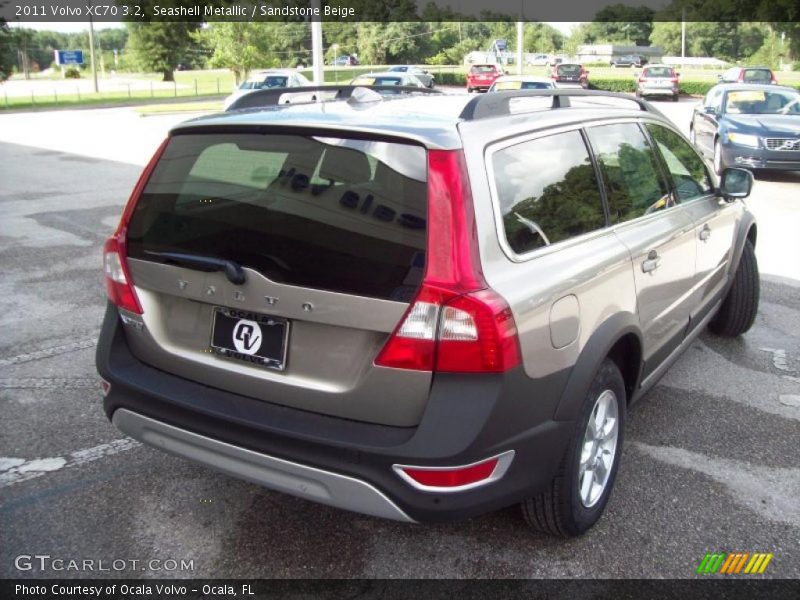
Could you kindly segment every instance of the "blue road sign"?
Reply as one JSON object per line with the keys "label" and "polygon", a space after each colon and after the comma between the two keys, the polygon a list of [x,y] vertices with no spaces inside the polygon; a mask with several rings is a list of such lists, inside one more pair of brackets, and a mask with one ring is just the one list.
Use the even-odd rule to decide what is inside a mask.
{"label": "blue road sign", "polygon": [[84,63],[82,50],[55,50],[54,53],[56,62],[59,66],[64,65],[80,65]]}

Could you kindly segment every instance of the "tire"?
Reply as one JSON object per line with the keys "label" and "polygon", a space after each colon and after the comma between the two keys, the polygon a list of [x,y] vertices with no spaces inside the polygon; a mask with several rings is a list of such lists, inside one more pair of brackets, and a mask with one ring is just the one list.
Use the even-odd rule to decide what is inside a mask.
{"label": "tire", "polygon": [[674,102],[678,102],[679,100],[679,94],[676,94],[672,96],[673,103]]}
{"label": "tire", "polygon": [[719,310],[709,324],[709,329],[715,334],[726,337],[737,337],[750,329],[754,322],[758,308],[760,292],[760,281],[757,261],[753,245],[747,240],[730,289]]}
{"label": "tire", "polygon": [[[612,489],[621,458],[626,402],[624,381],[616,364],[607,357],[598,369],[582,406],[566,451],[555,477],[546,491],[522,502],[521,507],[523,518],[532,529],[562,537],[573,537],[583,534],[599,520],[603,513]],[[605,465],[602,471],[605,480],[598,490],[595,486],[596,469],[588,469],[581,477],[581,456],[594,457],[609,456],[606,452],[597,455],[595,450],[598,446],[589,429],[590,417],[597,417],[595,410],[601,403],[608,409],[604,413],[610,422],[604,420],[601,429],[607,430],[607,436],[615,435],[613,447],[610,451],[610,464]],[[588,494],[582,485],[586,480],[589,476]],[[587,448],[592,448],[587,453],[582,452]],[[616,409],[614,416],[612,407]]]}
{"label": "tire", "polygon": [[470,94],[474,91],[473,90],[471,87],[467,87],[467,93]]}
{"label": "tire", "polygon": [[724,161],[722,155],[721,146],[718,138],[714,144],[714,150],[713,161],[714,169],[717,175],[721,175],[727,166]]}

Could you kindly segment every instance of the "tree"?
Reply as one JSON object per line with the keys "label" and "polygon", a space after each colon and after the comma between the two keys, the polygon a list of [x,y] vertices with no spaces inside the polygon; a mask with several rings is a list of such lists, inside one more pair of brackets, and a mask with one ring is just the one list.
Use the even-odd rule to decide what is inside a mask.
{"label": "tree", "polygon": [[308,33],[308,24],[299,22],[216,22],[195,34],[195,39],[213,49],[209,62],[210,66],[228,68],[233,71],[237,84],[244,78],[251,69],[258,68],[288,66],[292,67],[309,62]]}
{"label": "tree", "polygon": [[653,27],[653,22],[655,11],[645,6],[635,7],[626,6],[621,4],[616,4],[605,7],[597,13],[594,20],[590,25],[589,30],[597,42],[634,44],[644,46],[650,45],[650,37]]}
{"label": "tree", "polygon": [[0,17],[0,84],[10,77],[15,63],[15,55],[13,47],[11,32],[5,20]]}
{"label": "tree", "polygon": [[174,81],[174,70],[177,64],[182,61],[185,53],[195,42],[192,34],[199,28],[199,23],[191,22],[168,22],[155,21],[151,22],[127,22],[129,32],[128,47],[137,63],[143,70],[161,73],[164,81]]}

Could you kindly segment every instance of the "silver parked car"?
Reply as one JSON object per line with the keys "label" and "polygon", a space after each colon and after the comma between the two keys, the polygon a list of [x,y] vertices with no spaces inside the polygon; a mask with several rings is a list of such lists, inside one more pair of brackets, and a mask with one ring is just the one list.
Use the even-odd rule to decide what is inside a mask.
{"label": "silver parked car", "polygon": [[673,67],[666,65],[655,64],[646,66],[637,77],[635,93],[637,97],[651,97],[653,96],[668,97],[677,103],[680,94],[679,83],[679,79],[680,73],[676,72]]}
{"label": "silver parked car", "polygon": [[417,66],[407,65],[394,65],[387,70],[390,72],[403,72],[408,73],[416,77],[426,88],[433,88],[435,85],[435,76],[428,71]]}
{"label": "silver parked car", "polygon": [[233,93],[225,99],[223,107],[226,110],[237,100],[241,97],[256,90],[267,89],[301,87],[310,86],[311,83],[303,74],[291,69],[269,69],[265,70],[259,70],[251,72],[247,79],[236,88]]}
{"label": "silver parked car", "polygon": [[418,87],[423,88],[428,87],[412,73],[392,71],[368,73],[357,76],[350,83],[350,85],[359,86],[391,86]]}
{"label": "silver parked car", "polygon": [[[168,452],[288,494],[371,515],[409,522],[460,519],[519,503],[529,525],[560,536],[580,535],[601,517],[619,468],[627,410],[640,400],[707,325],[720,335],[739,336],[753,324],[759,299],[755,220],[742,202],[753,181],[747,170],[728,169],[719,180],[671,122],[633,97],[580,90],[516,90],[473,97],[419,93],[382,96],[370,88],[341,88],[337,100],[222,113],[175,126],[143,173],[103,254],[109,302],[97,352],[97,367],[104,381],[106,415],[124,433]],[[545,101],[526,115],[510,110],[511,100],[532,97]],[[629,108],[602,104],[607,97],[628,98]]]}

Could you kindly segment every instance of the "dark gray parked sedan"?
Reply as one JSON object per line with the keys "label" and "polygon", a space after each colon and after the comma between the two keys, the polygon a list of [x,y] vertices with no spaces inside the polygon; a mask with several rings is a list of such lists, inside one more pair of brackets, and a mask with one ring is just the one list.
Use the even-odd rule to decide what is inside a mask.
{"label": "dark gray parked sedan", "polygon": [[757,169],[800,170],[800,92],[793,88],[753,84],[719,84],[710,90],[701,104],[694,109],[690,130],[690,139],[701,152],[713,158],[715,170],[720,173],[728,166]]}

